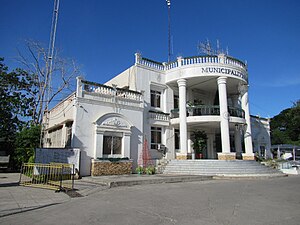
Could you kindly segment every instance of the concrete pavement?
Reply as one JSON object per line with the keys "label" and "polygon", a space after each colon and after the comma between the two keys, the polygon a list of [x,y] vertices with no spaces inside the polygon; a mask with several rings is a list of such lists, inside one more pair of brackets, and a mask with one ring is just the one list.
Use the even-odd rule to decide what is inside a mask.
{"label": "concrete pavement", "polygon": [[0,223],[4,225],[9,224],[20,224],[27,225],[44,224],[81,224],[130,225],[176,224],[181,225],[198,224],[208,225],[212,224],[217,225],[258,225],[262,224],[267,225],[298,225],[300,220],[299,208],[300,200],[300,191],[299,193],[300,180],[300,176],[290,176],[273,179],[243,180],[215,180],[149,185],[136,185],[128,187],[121,187],[105,189],[94,193],[88,196],[80,198],[72,198],[68,201],[47,207],[7,216],[0,218]]}
{"label": "concrete pavement", "polygon": [[0,217],[17,213],[31,210],[40,208],[65,202],[70,200],[70,197],[64,193],[55,193],[55,191],[51,190],[35,188],[28,187],[18,186],[19,177],[19,173],[0,173]]}
{"label": "concrete pavement", "polygon": [[173,183],[183,182],[200,181],[211,179],[213,178],[209,176],[174,176],[152,175],[153,176],[145,175],[137,175],[131,174],[131,175],[88,177],[84,177],[79,180],[75,180],[74,185],[75,191],[70,191],[66,193],[50,190],[30,187],[19,186],[18,184],[20,173],[0,173],[0,217],[45,207],[65,202],[70,200],[70,198],[88,196],[106,189],[119,186],[128,186],[146,184]]}
{"label": "concrete pavement", "polygon": [[[210,176],[188,176],[148,175],[139,175],[133,174],[129,175],[113,176],[87,177],[75,181],[75,191],[68,192],[67,194],[62,192],[57,193],[52,190],[28,187],[18,186],[19,177],[19,173],[0,173],[0,217],[4,217],[23,212],[35,210],[68,202],[75,197],[81,197],[92,196],[113,187],[141,185],[169,183],[198,182],[208,181],[214,178]],[[222,183],[227,181],[218,181]],[[217,180],[212,182],[218,182]],[[152,185],[148,185],[153,187]]]}

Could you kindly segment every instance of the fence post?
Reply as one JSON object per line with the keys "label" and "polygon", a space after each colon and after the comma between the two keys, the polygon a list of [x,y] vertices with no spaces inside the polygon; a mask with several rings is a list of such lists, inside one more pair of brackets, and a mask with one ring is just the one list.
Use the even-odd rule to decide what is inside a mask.
{"label": "fence post", "polygon": [[75,166],[76,165],[72,164],[72,175],[71,173],[72,179],[72,191],[74,188],[74,182],[75,170]]}
{"label": "fence post", "polygon": [[63,180],[62,176],[63,172],[63,167],[65,166],[61,165],[61,169],[60,178],[60,187],[59,191],[62,191],[62,178]]}
{"label": "fence post", "polygon": [[22,163],[20,173],[19,182],[19,186],[20,184],[22,179],[23,167],[24,163]]}

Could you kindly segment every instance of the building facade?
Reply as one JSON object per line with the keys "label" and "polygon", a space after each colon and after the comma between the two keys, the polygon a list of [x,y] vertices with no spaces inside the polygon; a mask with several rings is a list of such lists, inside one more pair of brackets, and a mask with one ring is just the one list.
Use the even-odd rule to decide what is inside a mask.
{"label": "building facade", "polygon": [[[233,160],[237,159],[254,160],[254,152],[264,149],[269,150],[270,144],[268,121],[257,117],[251,117],[249,110],[247,65],[239,60],[222,54],[212,56],[178,57],[176,61],[168,63],[160,63],[144,58],[139,54],[135,54],[135,64],[103,85],[77,78],[77,88],[76,92],[50,110],[45,118],[47,126],[44,142],[44,147],[75,147],[81,149],[81,161],[80,170],[83,175],[90,175],[91,159],[111,157],[127,157],[133,160],[136,167],[146,139],[152,159],[195,159],[193,144],[197,130],[205,133],[206,147],[202,151],[203,159]],[[258,123],[254,129],[251,125],[251,120]]]}

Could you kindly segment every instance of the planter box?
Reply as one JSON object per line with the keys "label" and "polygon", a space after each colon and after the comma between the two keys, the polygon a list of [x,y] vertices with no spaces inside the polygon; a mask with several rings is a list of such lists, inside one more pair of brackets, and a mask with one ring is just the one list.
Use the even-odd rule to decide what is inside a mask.
{"label": "planter box", "polygon": [[116,175],[131,174],[132,172],[132,160],[121,160],[114,162],[112,162],[108,160],[97,160],[93,159],[92,161],[91,170],[91,176],[111,175]]}

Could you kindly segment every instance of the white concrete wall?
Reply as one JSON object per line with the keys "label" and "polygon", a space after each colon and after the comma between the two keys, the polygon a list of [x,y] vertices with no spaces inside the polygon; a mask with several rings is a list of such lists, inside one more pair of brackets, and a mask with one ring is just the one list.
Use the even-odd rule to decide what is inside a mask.
{"label": "white concrete wall", "polygon": [[254,116],[251,116],[251,123],[252,135],[252,139],[254,146],[254,150],[255,152],[259,152],[260,145],[261,146],[265,146],[267,151],[267,157],[271,157],[271,151],[270,128],[269,120],[267,119]]}
{"label": "white concrete wall", "polygon": [[115,77],[105,83],[105,85],[111,86],[113,85],[117,85],[117,87],[122,88],[126,87],[128,86],[130,90],[137,91],[138,91],[137,87],[136,86],[136,66],[131,66],[131,67],[121,73]]}
{"label": "white concrete wall", "polygon": [[96,126],[95,122],[101,117],[108,113],[118,113],[122,115],[133,125],[131,130],[130,157],[135,161],[137,161],[139,153],[142,148],[143,117],[141,109],[136,109],[124,107],[121,106],[117,108],[112,104],[105,104],[101,103],[95,104],[86,99],[80,98],[78,101],[77,107],[76,122],[74,126],[73,147],[80,148],[81,150],[81,158],[80,171],[82,175],[89,175],[90,171],[91,159],[93,159],[96,146],[95,147]]}
{"label": "white concrete wall", "polygon": [[74,94],[72,94],[64,100],[59,103],[49,111],[49,123],[48,127],[52,127],[56,125],[60,124],[67,120],[72,120],[74,117],[74,98],[75,98]]}

